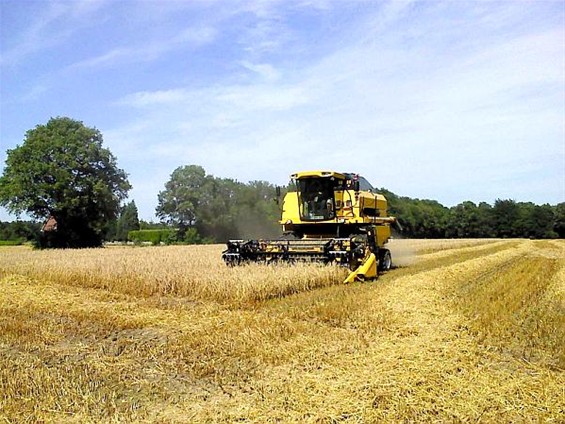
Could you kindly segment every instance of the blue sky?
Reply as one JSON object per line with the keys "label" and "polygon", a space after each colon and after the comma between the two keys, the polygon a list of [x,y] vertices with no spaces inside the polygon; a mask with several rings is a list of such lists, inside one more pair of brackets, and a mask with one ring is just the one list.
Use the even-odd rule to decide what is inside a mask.
{"label": "blue sky", "polygon": [[[0,168],[4,166],[6,151],[22,143],[26,131],[56,116],[69,116],[99,130],[133,185],[129,198],[135,200],[142,219],[153,219],[158,194],[177,166],[201,164],[209,174],[245,181],[262,180],[284,185],[294,171],[323,168],[362,174],[377,187],[384,187],[400,195],[434,199],[449,207],[466,200],[492,202],[498,198],[554,204],[565,201],[565,7],[563,1],[265,1],[176,1],[54,1],[0,0],[1,59]],[[0,210],[0,221],[11,218],[5,210]]]}

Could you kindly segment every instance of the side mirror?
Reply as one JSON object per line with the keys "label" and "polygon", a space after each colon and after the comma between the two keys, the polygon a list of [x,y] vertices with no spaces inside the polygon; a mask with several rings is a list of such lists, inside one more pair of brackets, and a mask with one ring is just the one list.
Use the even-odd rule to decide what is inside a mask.
{"label": "side mirror", "polygon": [[360,190],[360,185],[359,180],[355,180],[353,184],[354,190],[355,192],[359,192]]}
{"label": "side mirror", "polygon": [[278,205],[280,203],[281,189],[281,187],[280,186],[276,186],[276,198],[274,199]]}

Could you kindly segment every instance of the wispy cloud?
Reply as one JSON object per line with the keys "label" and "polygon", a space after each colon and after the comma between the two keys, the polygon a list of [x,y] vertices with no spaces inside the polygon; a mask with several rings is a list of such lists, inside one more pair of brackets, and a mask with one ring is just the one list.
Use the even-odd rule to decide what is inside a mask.
{"label": "wispy cloud", "polygon": [[191,93],[184,89],[170,89],[172,90],[145,91],[133,93],[117,101],[117,104],[136,107],[158,106],[164,104],[177,104],[185,102]]}
{"label": "wispy cloud", "polygon": [[[0,66],[16,66],[30,56],[46,49],[51,49],[65,42],[79,29],[93,25],[92,16],[107,4],[107,0],[87,0],[74,2],[46,2],[37,15],[30,15],[30,21],[27,27],[20,35],[15,43],[10,45],[4,44],[7,50],[3,50],[0,59]],[[4,26],[8,22],[3,22]]]}
{"label": "wispy cloud", "polygon": [[246,69],[255,73],[260,76],[264,79],[271,82],[278,80],[281,76],[280,72],[276,68],[270,64],[266,63],[262,63],[258,64],[247,61],[241,61],[240,64]]}
{"label": "wispy cloud", "polygon": [[113,67],[125,64],[154,61],[169,53],[179,49],[189,49],[201,47],[213,41],[216,34],[216,29],[209,27],[196,27],[192,28],[186,28],[174,36],[153,40],[147,44],[141,44],[135,47],[116,47],[100,55],[79,61],[69,66],[65,71],[71,71],[83,69],[105,67]]}

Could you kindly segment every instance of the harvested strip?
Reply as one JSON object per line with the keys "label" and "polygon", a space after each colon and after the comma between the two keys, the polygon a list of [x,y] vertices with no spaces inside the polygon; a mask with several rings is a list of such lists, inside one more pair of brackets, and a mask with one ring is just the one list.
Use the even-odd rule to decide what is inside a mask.
{"label": "harvested strip", "polygon": [[459,249],[451,249],[421,256],[416,262],[406,267],[402,267],[393,273],[393,278],[398,278],[404,275],[410,275],[415,273],[429,270],[435,268],[439,268],[484,256],[488,256],[501,251],[514,249],[521,244],[517,241],[504,241],[502,242],[496,242],[476,247],[466,247]]}
{"label": "harvested strip", "polygon": [[[470,326],[478,337],[485,342],[510,350],[514,356],[530,361],[542,357],[544,361],[565,370],[565,309],[556,292],[558,287],[563,284],[563,270],[565,259],[559,259],[549,254],[540,254],[539,244],[523,256],[515,257],[495,268],[484,272],[477,277],[464,282],[455,290],[456,304],[470,320]],[[555,295],[549,295],[551,286],[556,286]]]}

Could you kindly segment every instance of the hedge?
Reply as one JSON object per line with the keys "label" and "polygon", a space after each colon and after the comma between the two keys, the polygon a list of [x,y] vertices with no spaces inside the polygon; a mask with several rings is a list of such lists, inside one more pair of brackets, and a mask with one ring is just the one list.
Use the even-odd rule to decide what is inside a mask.
{"label": "hedge", "polygon": [[18,239],[16,240],[0,240],[0,246],[15,246],[24,244],[24,240],[22,239]]}
{"label": "hedge", "polygon": [[162,242],[167,244],[174,240],[175,235],[176,231],[172,229],[148,229],[146,230],[136,230],[128,232],[128,240],[132,241],[135,243],[151,242],[154,245],[158,245]]}

